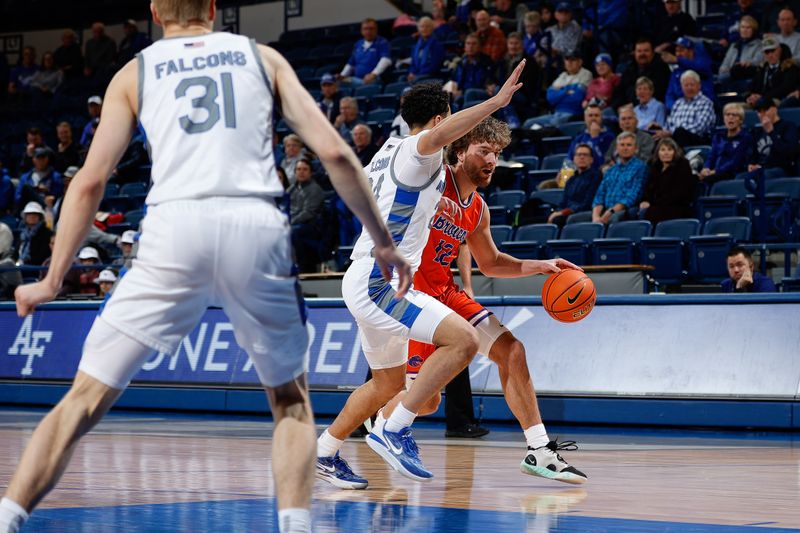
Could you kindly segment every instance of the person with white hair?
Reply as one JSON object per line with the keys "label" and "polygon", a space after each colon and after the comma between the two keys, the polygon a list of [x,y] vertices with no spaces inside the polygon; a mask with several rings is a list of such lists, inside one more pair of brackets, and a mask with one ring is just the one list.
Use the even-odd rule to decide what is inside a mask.
{"label": "person with white hair", "polygon": [[710,185],[717,181],[734,178],[738,173],[747,172],[747,164],[752,152],[754,143],[751,134],[743,128],[745,113],[743,104],[732,102],[725,105],[723,109],[723,118],[726,132],[715,134],[712,141],[712,149],[699,175],[700,180]]}
{"label": "person with white hair", "polygon": [[690,145],[707,144],[710,139],[710,134],[716,120],[713,102],[701,92],[701,80],[699,75],[690,69],[682,74],[680,79],[683,96],[675,102],[665,128],[657,130],[654,135],[657,140],[672,136],[678,144],[683,147]]}
{"label": "person with white hair", "polygon": [[370,162],[372,158],[377,152],[378,148],[373,142],[373,133],[371,128],[365,124],[358,124],[352,128],[351,132],[354,150],[362,165],[366,167]]}
{"label": "person with white hair", "polygon": [[429,17],[421,17],[417,24],[419,36],[411,52],[411,62],[407,78],[408,82],[412,82],[421,76],[427,76],[437,74],[442,66],[445,56],[445,50],[443,44],[438,40],[434,34],[435,27],[433,20]]}

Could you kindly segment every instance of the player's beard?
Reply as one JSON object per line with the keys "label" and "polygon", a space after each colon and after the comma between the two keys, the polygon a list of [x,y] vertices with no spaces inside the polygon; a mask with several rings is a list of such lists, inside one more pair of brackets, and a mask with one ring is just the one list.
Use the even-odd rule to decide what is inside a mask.
{"label": "player's beard", "polygon": [[494,167],[474,164],[470,159],[465,159],[463,166],[466,173],[471,182],[478,188],[486,188],[490,183],[494,171]]}

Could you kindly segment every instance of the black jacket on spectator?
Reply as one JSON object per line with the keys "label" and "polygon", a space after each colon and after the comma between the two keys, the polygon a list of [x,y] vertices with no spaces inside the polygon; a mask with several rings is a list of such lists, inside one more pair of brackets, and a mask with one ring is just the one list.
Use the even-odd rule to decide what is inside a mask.
{"label": "black jacket on spectator", "polygon": [[83,71],[84,61],[80,46],[76,43],[69,46],[59,46],[54,52],[54,59],[55,63],[60,69],[64,69],[64,73],[65,77],[78,77],[83,75]]}
{"label": "black jacket on spectator", "polygon": [[655,225],[661,221],[679,218],[687,218],[692,216],[691,205],[694,200],[696,188],[697,178],[692,172],[689,162],[683,157],[665,169],[660,161],[649,165],[649,171],[643,194],[642,200],[651,203],[643,217]]}
{"label": "black jacket on spectator", "polygon": [[631,103],[638,103],[636,96],[636,82],[638,78],[644,76],[650,79],[654,85],[654,98],[663,103],[665,99],[666,92],[670,81],[671,72],[669,67],[657,54],[651,63],[644,68],[640,68],[636,62],[632,61],[625,69],[621,75],[621,79],[614,92],[612,100],[612,108],[615,109],[623,105]]}
{"label": "black jacket on spectator", "polygon": [[758,164],[765,168],[782,168],[791,176],[795,169],[796,158],[798,154],[798,129],[794,124],[786,120],[778,120],[774,125],[773,131],[768,134],[761,128],[754,128],[755,147],[753,163]]}
{"label": "black jacket on spectator", "polygon": [[354,149],[357,157],[361,163],[362,167],[366,167],[380,148],[373,143],[371,143],[365,147],[361,150]]}
{"label": "black jacket on spectator", "polygon": [[781,54],[782,58],[787,57],[789,59],[783,59],[778,66],[771,70],[769,65],[765,62],[757,69],[750,86],[750,92],[762,95],[763,98],[776,99],[783,99],[790,93],[798,89],[800,82],[800,69],[797,65],[791,58],[791,54],[785,44],[781,46],[782,50]]}
{"label": "black jacket on spectator", "polygon": [[53,166],[58,172],[63,173],[70,166],[80,166],[81,159],[79,151],[79,145],[74,141],[62,152],[55,149],[53,157]]}
{"label": "black jacket on spectator", "polygon": [[559,206],[560,209],[568,209],[573,213],[592,210],[592,202],[603,177],[599,169],[591,168],[582,173],[576,173],[566,182],[561,204]]}
{"label": "black jacket on spectator", "polygon": [[290,186],[287,192],[290,197],[291,206],[290,215],[290,220],[292,225],[303,224],[310,224],[315,222],[321,213],[324,201],[324,193],[320,186],[312,179],[303,183],[297,182]]}
{"label": "black jacket on spectator", "polygon": [[654,44],[656,47],[665,42],[674,43],[680,36],[698,36],[698,30],[697,24],[694,18],[686,12],[681,12],[669,18],[664,11],[661,17],[657,17],[657,21],[654,34]]}

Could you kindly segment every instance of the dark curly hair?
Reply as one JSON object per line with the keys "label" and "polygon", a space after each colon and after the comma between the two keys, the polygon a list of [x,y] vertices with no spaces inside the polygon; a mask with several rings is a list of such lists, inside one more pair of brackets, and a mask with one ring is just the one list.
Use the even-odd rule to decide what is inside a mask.
{"label": "dark curly hair", "polygon": [[448,149],[448,160],[457,159],[457,154],[465,152],[471,144],[488,143],[497,146],[501,150],[510,144],[511,140],[511,132],[507,124],[490,116],[484,119],[469,132],[452,143]]}
{"label": "dark curly hair", "polygon": [[439,115],[444,116],[448,114],[450,108],[449,104],[450,98],[449,94],[443,90],[441,84],[437,83],[418,83],[405,93],[401,107],[401,116],[411,128],[423,126],[431,120],[434,116]]}

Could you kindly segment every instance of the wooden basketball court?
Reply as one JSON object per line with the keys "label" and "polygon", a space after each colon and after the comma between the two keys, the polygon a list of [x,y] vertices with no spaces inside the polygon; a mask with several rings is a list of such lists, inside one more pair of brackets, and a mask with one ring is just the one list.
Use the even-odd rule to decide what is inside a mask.
{"label": "wooden basketball court", "polygon": [[[415,483],[391,471],[362,441],[349,440],[341,450],[355,471],[371,480],[367,491],[342,491],[317,480],[315,487],[313,513],[315,532],[381,531],[578,532],[588,531],[669,532],[800,531],[800,452],[798,434],[571,428],[549,428],[550,435],[577,440],[581,450],[565,453],[566,459],[588,474],[590,482],[580,487],[523,475],[518,469],[525,450],[521,432],[511,426],[493,426],[489,437],[475,440],[445,440],[440,425],[422,420],[415,431],[424,462],[437,476],[428,484]],[[26,531],[149,532],[176,531],[274,531],[276,522],[270,460],[271,424],[266,419],[141,413],[113,413],[81,444],[65,477],[29,520]],[[0,481],[5,487],[26,441],[43,410],[0,410]]]}

